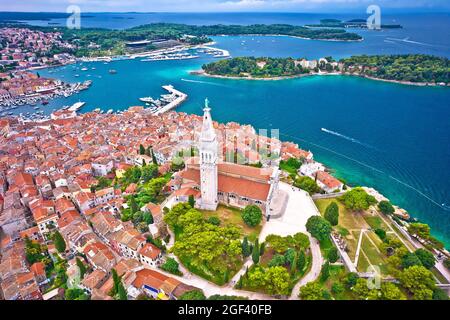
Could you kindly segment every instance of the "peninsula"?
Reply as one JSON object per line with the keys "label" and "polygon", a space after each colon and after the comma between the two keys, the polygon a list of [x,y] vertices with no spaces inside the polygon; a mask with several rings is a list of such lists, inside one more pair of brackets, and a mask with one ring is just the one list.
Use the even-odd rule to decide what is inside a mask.
{"label": "peninsula", "polygon": [[379,80],[415,85],[431,85],[448,86],[450,79],[450,59],[428,55],[410,54],[408,55],[396,55],[354,56],[337,61],[330,57],[313,60],[288,58],[252,57],[239,57],[206,64],[202,66],[202,71],[194,73],[217,77],[240,79],[275,80],[312,75],[348,75],[359,76]]}
{"label": "peninsula", "polygon": [[[308,24],[304,26],[311,28],[356,28],[367,29],[367,19],[355,19],[344,21],[337,19],[322,19],[319,24]],[[380,27],[382,29],[395,29],[402,28],[402,26],[398,24],[381,24]]]}

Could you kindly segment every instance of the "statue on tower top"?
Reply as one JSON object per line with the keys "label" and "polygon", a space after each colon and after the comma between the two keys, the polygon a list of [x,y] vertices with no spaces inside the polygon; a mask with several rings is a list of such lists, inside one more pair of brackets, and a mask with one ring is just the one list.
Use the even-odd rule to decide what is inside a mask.
{"label": "statue on tower top", "polygon": [[207,110],[210,111],[209,102],[208,98],[205,98],[205,106],[203,110],[206,111],[205,109],[209,109]]}

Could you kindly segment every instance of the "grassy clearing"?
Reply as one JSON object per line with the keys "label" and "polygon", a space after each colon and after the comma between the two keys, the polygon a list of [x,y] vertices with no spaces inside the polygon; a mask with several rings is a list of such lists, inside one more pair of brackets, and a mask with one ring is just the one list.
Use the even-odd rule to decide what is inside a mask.
{"label": "grassy clearing", "polygon": [[255,227],[251,227],[246,224],[243,220],[241,216],[241,210],[237,208],[230,207],[222,205],[219,205],[216,211],[198,210],[204,214],[205,218],[208,218],[214,216],[219,218],[222,225],[233,225],[239,228],[244,236],[248,237],[249,241],[254,242],[260,233],[262,228],[262,224],[264,223],[264,218],[261,224]]}
{"label": "grassy clearing", "polygon": [[347,273],[344,266],[336,265],[331,265],[329,270],[330,274],[329,278],[324,282],[320,282],[324,288],[330,292],[332,296],[335,300],[355,300],[353,293],[348,289],[344,287],[344,292],[336,293],[332,291],[333,284],[339,283],[343,285],[345,276],[346,277]]}

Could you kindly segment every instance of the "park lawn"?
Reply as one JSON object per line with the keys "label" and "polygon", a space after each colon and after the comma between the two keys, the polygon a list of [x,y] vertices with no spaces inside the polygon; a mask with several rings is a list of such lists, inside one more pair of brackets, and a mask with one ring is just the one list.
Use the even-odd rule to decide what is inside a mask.
{"label": "park lawn", "polygon": [[338,199],[334,198],[328,199],[318,199],[314,200],[317,207],[322,216],[324,215],[326,209],[331,202],[336,202],[339,208],[339,226],[349,230],[355,229],[368,228],[368,225],[364,219],[363,215],[360,213],[356,213],[349,210],[345,208],[345,207]]}
{"label": "park lawn", "polygon": [[[384,254],[380,251],[378,247],[381,241],[372,231],[366,231],[364,235],[362,240],[361,247],[362,252],[360,253],[360,260],[363,255],[371,265],[379,267],[382,274],[387,274],[387,262]],[[365,272],[365,269],[359,271]],[[362,253],[364,251],[365,257]]]}
{"label": "park lawn", "polygon": [[255,227],[251,227],[246,224],[245,223],[242,218],[241,215],[242,210],[232,207],[221,205],[219,205],[216,211],[198,210],[203,213],[206,219],[210,217],[214,216],[218,217],[223,225],[232,225],[238,227],[241,231],[243,235],[248,237],[249,241],[254,242],[260,234],[262,228],[262,224],[265,222],[263,217],[261,224]]}

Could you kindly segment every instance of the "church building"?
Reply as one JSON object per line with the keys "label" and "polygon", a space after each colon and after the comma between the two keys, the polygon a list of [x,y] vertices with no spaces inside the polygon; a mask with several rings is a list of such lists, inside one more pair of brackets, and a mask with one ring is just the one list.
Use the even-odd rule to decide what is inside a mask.
{"label": "church building", "polygon": [[266,168],[259,168],[227,162],[224,162],[219,159],[219,145],[211,116],[211,110],[206,99],[205,104],[202,127],[199,142],[199,156],[190,158],[185,161],[185,168],[180,174],[184,185],[188,185],[200,191],[199,198],[195,204],[201,209],[208,210],[216,210],[219,203],[226,205],[243,208],[248,205],[253,204],[259,206],[266,216],[270,215],[270,204],[278,188],[279,174],[278,168],[274,167]]}

